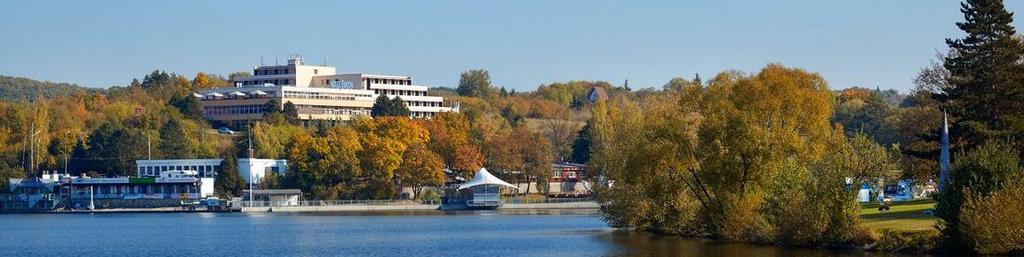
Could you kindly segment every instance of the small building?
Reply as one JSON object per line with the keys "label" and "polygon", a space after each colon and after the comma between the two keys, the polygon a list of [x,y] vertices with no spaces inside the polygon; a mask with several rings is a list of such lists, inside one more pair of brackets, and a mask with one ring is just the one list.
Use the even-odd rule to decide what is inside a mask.
{"label": "small building", "polygon": [[250,182],[257,183],[263,179],[268,173],[274,173],[279,176],[283,176],[286,174],[288,167],[287,160],[281,159],[272,159],[240,158],[238,162],[239,175],[248,183]]}
{"label": "small building", "polygon": [[598,102],[600,100],[605,101],[609,99],[609,97],[606,91],[603,87],[596,87],[596,86],[591,88],[587,95],[588,95],[588,101],[592,103]]}
{"label": "small building", "polygon": [[197,177],[196,171],[168,171],[161,173],[161,177],[123,177],[105,178],[75,177],[65,178],[63,182],[69,189],[68,197],[74,202],[80,203],[97,199],[106,200],[177,200],[198,199],[214,195],[214,178],[205,178]]}
{"label": "small building", "polygon": [[52,208],[59,200],[59,194],[60,188],[59,183],[46,178],[36,177],[21,179],[8,178],[9,194],[0,194],[0,210],[9,211],[25,211],[44,210]]}
{"label": "small building", "polygon": [[[270,206],[297,206],[300,204],[302,192],[298,189],[258,189],[252,191],[252,195],[255,202],[266,202]],[[243,199],[248,200],[250,190],[243,190]]]}
{"label": "small building", "polygon": [[506,182],[490,174],[485,168],[481,168],[475,175],[473,179],[456,187],[452,187],[446,188],[445,197],[442,198],[442,209],[452,210],[455,209],[495,209],[502,206],[503,202],[500,198],[502,187],[516,189],[516,186]]}
{"label": "small building", "polygon": [[586,170],[586,164],[568,163],[553,163],[552,166],[553,173],[550,182],[577,182],[581,180],[585,170]]}

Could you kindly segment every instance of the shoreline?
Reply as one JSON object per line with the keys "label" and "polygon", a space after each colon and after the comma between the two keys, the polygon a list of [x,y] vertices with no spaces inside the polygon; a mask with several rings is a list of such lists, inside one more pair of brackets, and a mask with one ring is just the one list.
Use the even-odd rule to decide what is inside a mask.
{"label": "shoreline", "polygon": [[[176,207],[150,208],[127,208],[72,211],[1,211],[0,215],[7,214],[93,214],[116,213],[217,213],[228,212],[251,213],[312,213],[345,214],[388,213],[419,214],[443,214],[455,212],[463,212],[472,210],[441,210],[439,205],[409,204],[379,205],[368,205],[353,204],[347,205],[303,206],[246,207],[224,210],[186,210]],[[581,210],[599,210],[599,205],[595,202],[570,202],[568,203],[542,203],[520,204],[507,204],[497,209],[488,211],[531,211],[564,210],[568,211]]]}

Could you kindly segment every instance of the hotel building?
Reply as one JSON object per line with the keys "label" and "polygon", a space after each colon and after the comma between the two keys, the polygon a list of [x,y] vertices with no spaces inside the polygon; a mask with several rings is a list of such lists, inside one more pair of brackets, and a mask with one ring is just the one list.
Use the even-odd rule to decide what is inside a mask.
{"label": "hotel building", "polygon": [[358,115],[369,115],[376,98],[382,94],[390,98],[400,97],[410,109],[412,118],[428,118],[439,112],[459,111],[458,103],[446,107],[442,97],[428,95],[428,86],[413,85],[411,77],[403,76],[367,74],[363,73],[337,74],[334,67],[319,65],[308,65],[303,63],[301,58],[295,56],[284,65],[262,66],[255,67],[252,76],[234,78],[234,87],[211,89],[194,94],[199,99],[205,116],[212,121],[234,126],[244,126],[248,121],[261,119],[265,111],[264,105],[272,99],[278,99],[281,104],[291,102],[297,107],[300,120],[323,120],[346,121]]}

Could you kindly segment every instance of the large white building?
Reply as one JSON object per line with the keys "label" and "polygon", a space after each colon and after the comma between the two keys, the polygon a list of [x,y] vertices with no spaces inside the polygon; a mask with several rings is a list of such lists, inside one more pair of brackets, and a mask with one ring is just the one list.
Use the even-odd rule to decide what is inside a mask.
{"label": "large white building", "polygon": [[278,99],[282,105],[287,102],[293,103],[298,109],[299,118],[303,120],[348,120],[358,115],[369,115],[376,98],[382,94],[390,98],[400,97],[409,108],[413,118],[428,118],[439,112],[458,111],[458,103],[446,105],[442,97],[428,95],[428,86],[413,85],[411,77],[403,76],[367,74],[363,73],[337,74],[334,67],[319,65],[308,65],[303,63],[301,58],[295,57],[288,60],[287,65],[259,66],[254,68],[252,76],[234,78],[234,87],[212,89],[199,92],[195,96],[199,98],[206,117],[214,121],[236,126],[261,118],[266,110],[264,105],[272,99]]}

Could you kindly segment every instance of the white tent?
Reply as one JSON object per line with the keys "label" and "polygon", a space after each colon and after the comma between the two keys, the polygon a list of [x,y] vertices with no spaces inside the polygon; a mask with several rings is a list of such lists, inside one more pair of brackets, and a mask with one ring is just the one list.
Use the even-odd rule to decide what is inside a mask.
{"label": "white tent", "polygon": [[206,96],[213,97],[223,97],[224,95],[220,93],[214,92],[211,93]]}
{"label": "white tent", "polygon": [[246,96],[246,94],[239,91],[234,91],[228,94],[231,94],[229,95],[242,96]]}
{"label": "white tent", "polygon": [[482,168],[478,171],[477,171],[473,179],[459,186],[458,190],[460,190],[471,187],[479,185],[484,185],[489,184],[494,185],[498,185],[510,187],[519,189],[517,187],[498,178],[489,173],[485,168]]}
{"label": "white tent", "polygon": [[256,95],[267,95],[267,93],[263,91],[259,90],[254,90],[256,91],[249,92],[249,94]]}
{"label": "white tent", "polygon": [[204,96],[201,94],[197,93],[193,93],[192,95],[197,98],[201,98]]}

